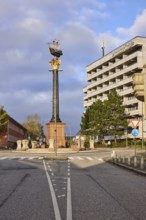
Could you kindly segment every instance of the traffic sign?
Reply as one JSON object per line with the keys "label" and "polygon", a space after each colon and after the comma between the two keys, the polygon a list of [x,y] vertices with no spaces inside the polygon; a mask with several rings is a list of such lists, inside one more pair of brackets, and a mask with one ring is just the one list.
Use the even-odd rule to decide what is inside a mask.
{"label": "traffic sign", "polygon": [[139,133],[137,129],[133,129],[132,131],[132,135],[136,137],[136,135],[137,137]]}
{"label": "traffic sign", "polygon": [[140,121],[139,117],[138,119],[132,119],[130,120],[134,128],[138,128],[137,127]]}

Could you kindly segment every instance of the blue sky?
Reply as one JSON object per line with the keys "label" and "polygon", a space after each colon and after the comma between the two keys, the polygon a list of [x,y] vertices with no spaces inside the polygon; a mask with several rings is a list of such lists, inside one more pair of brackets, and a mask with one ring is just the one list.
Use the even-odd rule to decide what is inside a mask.
{"label": "blue sky", "polygon": [[101,44],[103,40],[105,44],[105,53],[109,52],[137,35],[146,37],[146,5],[145,0],[106,0],[102,1],[94,0],[13,0],[0,0],[0,94],[0,105],[3,105],[8,113],[16,120],[21,123],[25,121],[28,115],[37,113],[40,117],[40,121],[45,125],[51,119],[52,111],[52,74],[49,72],[50,66],[49,62],[52,58],[49,52],[47,43],[59,38],[63,52],[61,67],[64,71],[59,73],[60,101],[60,119],[67,124],[67,128],[66,133],[76,134],[80,127],[81,117],[84,111],[83,104],[83,87],[87,84],[86,79],[86,66],[101,57]]}

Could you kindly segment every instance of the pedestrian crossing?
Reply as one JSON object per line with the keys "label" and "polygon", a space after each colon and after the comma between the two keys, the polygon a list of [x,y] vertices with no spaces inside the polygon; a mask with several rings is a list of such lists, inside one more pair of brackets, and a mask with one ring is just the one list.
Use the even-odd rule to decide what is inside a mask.
{"label": "pedestrian crossing", "polygon": [[69,156],[68,159],[72,161],[78,160],[79,161],[95,161],[95,160],[99,162],[103,162],[105,161],[101,158],[99,158],[95,156],[90,156],[92,157],[86,156]]}
{"label": "pedestrian crossing", "polygon": [[[103,162],[105,161],[101,158],[99,158],[95,156],[70,156],[67,158],[71,161],[81,161],[79,162],[86,161],[91,162],[96,160],[97,161],[102,163]],[[29,157],[0,157],[0,161],[7,160],[17,160],[21,161],[26,160],[30,161],[35,160],[42,160],[45,158],[42,156],[34,157],[30,156],[32,157],[27,156]]]}
{"label": "pedestrian crossing", "polygon": [[7,160],[17,160],[21,161],[26,160],[32,160],[36,159],[41,160],[45,157],[0,157],[0,161]]}

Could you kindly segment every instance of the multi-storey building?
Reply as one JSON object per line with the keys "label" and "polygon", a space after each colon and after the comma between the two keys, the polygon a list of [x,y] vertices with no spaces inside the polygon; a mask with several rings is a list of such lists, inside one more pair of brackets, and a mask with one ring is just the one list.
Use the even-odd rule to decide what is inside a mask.
{"label": "multi-storey building", "polygon": [[[139,133],[138,138],[144,138],[145,133],[146,129],[146,122],[142,116],[144,115],[144,107],[143,102],[137,100],[134,94],[133,85],[133,79],[132,77],[134,73],[140,73],[143,71],[143,67],[146,62],[146,37],[135,37],[129,41],[107,54],[96,61],[88,65],[86,69],[88,85],[84,89],[83,91],[85,95],[84,100],[84,107],[86,108],[90,106],[94,102],[98,99],[103,100],[107,99],[107,95],[111,89],[115,89],[118,93],[123,99],[123,103],[125,107],[126,112],[130,114],[131,118],[135,118],[139,117],[141,119],[139,125]],[[128,136],[132,138],[133,137],[130,133]]]}

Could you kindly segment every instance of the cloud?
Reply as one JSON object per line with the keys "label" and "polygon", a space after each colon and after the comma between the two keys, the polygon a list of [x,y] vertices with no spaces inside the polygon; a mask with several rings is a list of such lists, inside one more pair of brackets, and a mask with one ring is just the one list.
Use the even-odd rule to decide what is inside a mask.
{"label": "cloud", "polygon": [[101,46],[104,44],[105,49],[105,53],[107,53],[114,49],[120,45],[124,42],[124,39],[121,39],[121,38],[114,35],[110,32],[102,32],[104,33],[100,33],[97,38],[98,46],[99,50],[101,50]]}
{"label": "cloud", "polygon": [[96,45],[96,34],[87,27],[81,23],[79,22],[71,22],[66,25],[65,25],[61,31],[60,36],[59,36],[62,43],[62,46],[64,53],[67,57],[66,61],[73,64],[83,65],[82,62],[86,63],[89,58],[88,54],[95,54],[96,52],[95,43]]}
{"label": "cloud", "polygon": [[[47,43],[56,38],[60,40],[63,56],[61,57],[62,63],[60,67],[64,71],[59,73],[60,101],[60,116],[63,122],[67,123],[71,128],[73,135],[79,130],[81,117],[83,112],[83,88],[86,84],[86,66],[92,62],[102,57],[101,44],[104,40],[105,46],[105,53],[107,53],[124,42],[126,38],[132,35],[145,33],[144,26],[146,14],[146,10],[143,10],[142,14],[138,16],[132,26],[128,29],[124,28],[124,24],[121,22],[121,27],[116,29],[120,25],[116,19],[117,13],[122,13],[116,10],[119,6],[116,0],[109,4],[107,1],[83,0],[62,0],[60,3],[60,0],[12,0],[0,1],[0,34],[1,38],[0,43],[0,75],[1,79],[0,84],[0,97],[1,103],[12,117],[19,122],[24,122],[27,116],[37,112],[44,124],[51,119],[52,109],[52,72],[49,72],[50,67],[49,62],[52,58]],[[126,7],[123,2],[120,7]],[[114,25],[112,22],[112,18],[114,19]],[[114,7],[114,17],[112,17],[113,13]]]}
{"label": "cloud", "polygon": [[140,15],[136,16],[136,18],[132,26],[128,28],[124,28],[120,27],[121,28],[117,28],[117,33],[122,34],[120,35],[124,35],[126,36],[131,37],[139,35],[144,36],[146,35],[145,23],[146,19],[146,9],[144,9]]}

